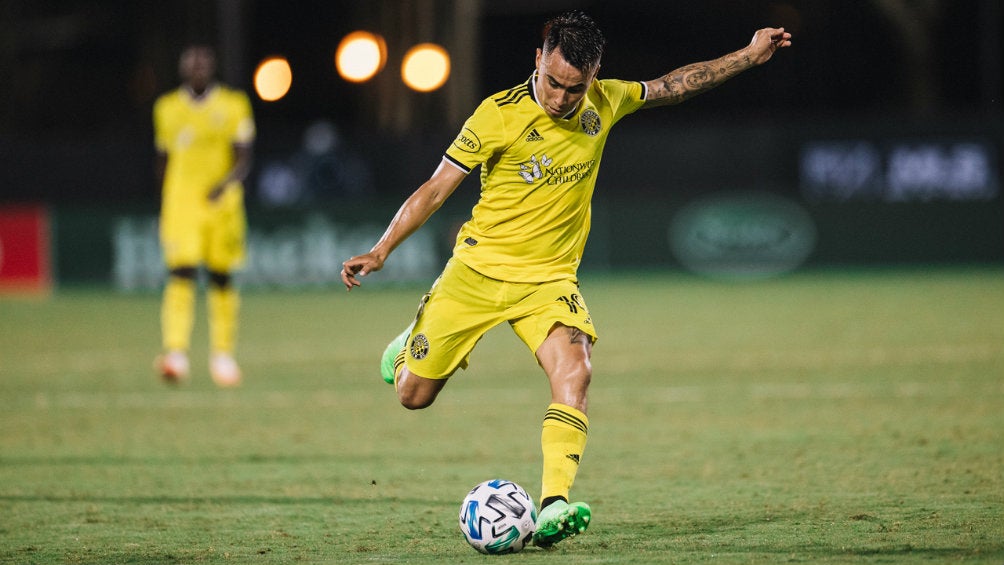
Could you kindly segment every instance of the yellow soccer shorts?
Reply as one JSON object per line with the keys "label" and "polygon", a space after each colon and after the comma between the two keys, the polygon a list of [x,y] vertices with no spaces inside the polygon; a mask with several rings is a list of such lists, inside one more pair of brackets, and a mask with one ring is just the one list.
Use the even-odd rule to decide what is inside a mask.
{"label": "yellow soccer shorts", "polygon": [[488,330],[503,322],[508,322],[517,335],[534,354],[556,324],[579,328],[595,342],[597,335],[584,300],[575,280],[563,280],[541,283],[512,283],[486,277],[471,269],[455,258],[451,258],[428,294],[424,297],[408,342],[405,358],[406,367],[414,374],[431,379],[449,378],[458,368],[467,368],[471,351]]}
{"label": "yellow soccer shorts", "polygon": [[204,265],[209,271],[229,273],[239,268],[244,263],[246,242],[246,218],[241,190],[230,188],[216,203],[202,202],[190,204],[165,202],[160,216],[160,237],[164,261],[169,269],[180,267]]}

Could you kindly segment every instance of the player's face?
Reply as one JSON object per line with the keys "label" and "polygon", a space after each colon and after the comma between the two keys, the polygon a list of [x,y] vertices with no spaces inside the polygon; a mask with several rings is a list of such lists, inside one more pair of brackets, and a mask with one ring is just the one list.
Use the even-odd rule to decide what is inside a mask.
{"label": "player's face", "polygon": [[538,48],[536,58],[537,75],[535,95],[547,114],[553,117],[563,117],[576,108],[597,74],[598,66],[585,73],[566,62],[559,47],[546,54]]}
{"label": "player's face", "polygon": [[205,87],[212,81],[216,68],[216,62],[213,50],[207,47],[201,47],[197,46],[188,48],[182,53],[179,65],[179,72],[183,80],[191,85],[197,90]]}

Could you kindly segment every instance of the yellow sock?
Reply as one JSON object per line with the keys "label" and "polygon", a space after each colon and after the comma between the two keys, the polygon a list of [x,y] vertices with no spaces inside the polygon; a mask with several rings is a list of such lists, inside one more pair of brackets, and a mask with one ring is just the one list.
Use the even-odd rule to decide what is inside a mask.
{"label": "yellow sock", "polygon": [[161,313],[162,342],[165,350],[187,351],[189,349],[195,313],[196,282],[192,279],[170,276],[166,282],[162,298]]}
{"label": "yellow sock", "polygon": [[207,292],[207,299],[210,334],[210,348],[213,353],[220,353],[233,354],[236,348],[238,320],[240,305],[240,297],[237,289],[231,286],[224,288],[210,286]]}
{"label": "yellow sock", "polygon": [[568,495],[575,478],[586,442],[588,431],[588,419],[586,415],[575,408],[561,404],[553,403],[548,407],[543,421],[541,439],[543,458],[541,501],[558,496],[568,499]]}
{"label": "yellow sock", "polygon": [[394,365],[394,385],[395,391],[398,390],[398,385],[405,363],[405,357],[407,350],[407,346],[406,346],[400,350],[400,351],[395,358]]}

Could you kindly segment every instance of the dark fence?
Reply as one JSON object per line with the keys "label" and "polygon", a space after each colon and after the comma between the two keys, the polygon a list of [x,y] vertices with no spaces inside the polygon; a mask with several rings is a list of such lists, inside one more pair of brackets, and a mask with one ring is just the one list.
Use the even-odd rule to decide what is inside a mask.
{"label": "dark fence", "polygon": [[[641,120],[626,120],[611,137],[597,181],[591,238],[582,269],[689,269],[714,276],[762,277],[806,266],[1004,262],[1004,207],[1000,187],[1001,123],[844,123],[799,125],[755,124],[729,126],[688,123],[652,126]],[[250,285],[304,286],[333,284],[341,259],[369,248],[407,194],[431,173],[453,133],[396,139],[342,133],[323,121],[297,130],[263,123],[254,172],[247,183],[252,255],[243,279]],[[58,283],[102,282],[126,289],[155,288],[162,275],[156,239],[157,188],[152,178],[152,152],[144,131],[56,140],[0,138],[0,202],[46,203],[52,212],[53,271]],[[456,227],[465,220],[478,195],[476,173],[373,281],[430,280],[448,255]]]}

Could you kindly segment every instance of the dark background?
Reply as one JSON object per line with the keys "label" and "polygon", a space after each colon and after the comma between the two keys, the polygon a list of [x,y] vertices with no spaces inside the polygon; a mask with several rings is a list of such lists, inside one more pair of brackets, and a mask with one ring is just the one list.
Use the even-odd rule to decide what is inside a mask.
{"label": "dark background", "polygon": [[[647,80],[690,62],[712,58],[743,46],[760,26],[784,26],[795,34],[794,47],[719,89],[674,108],[649,112],[625,121],[627,128],[655,128],[672,140],[696,128],[750,126],[776,128],[874,127],[877,123],[909,129],[964,131],[972,124],[1000,123],[1000,4],[997,0],[909,1],[882,0],[730,1],[675,2],[653,1],[541,1],[479,2],[480,17],[460,22],[453,17],[456,2],[446,0],[363,2],[327,1],[58,1],[0,1],[1,70],[6,78],[0,116],[0,200],[56,202],[154,201],[150,113],[155,96],[177,85],[176,62],[181,45],[196,37],[221,44],[221,71],[229,83],[250,90],[253,67],[266,55],[283,54],[294,69],[294,86],[287,97],[273,104],[253,100],[260,131],[257,161],[294,150],[307,123],[324,118],[337,127],[345,144],[361,153],[377,169],[422,168],[399,178],[376,175],[374,191],[396,197],[411,188],[399,185],[426,176],[463,119],[445,111],[445,90],[427,94],[410,93],[396,86],[397,57],[410,44],[435,40],[454,50],[469,49],[476,63],[453,72],[473,74],[472,88],[459,103],[470,110],[482,97],[520,82],[530,73],[543,21],[566,8],[580,7],[593,15],[609,38],[601,76]],[[363,27],[387,34],[391,58],[380,79],[361,85],[345,83],[334,72],[331,57],[342,35]],[[374,100],[387,97],[410,106],[406,126],[382,124]],[[460,26],[474,26],[476,45],[450,45],[451,33]]]}

